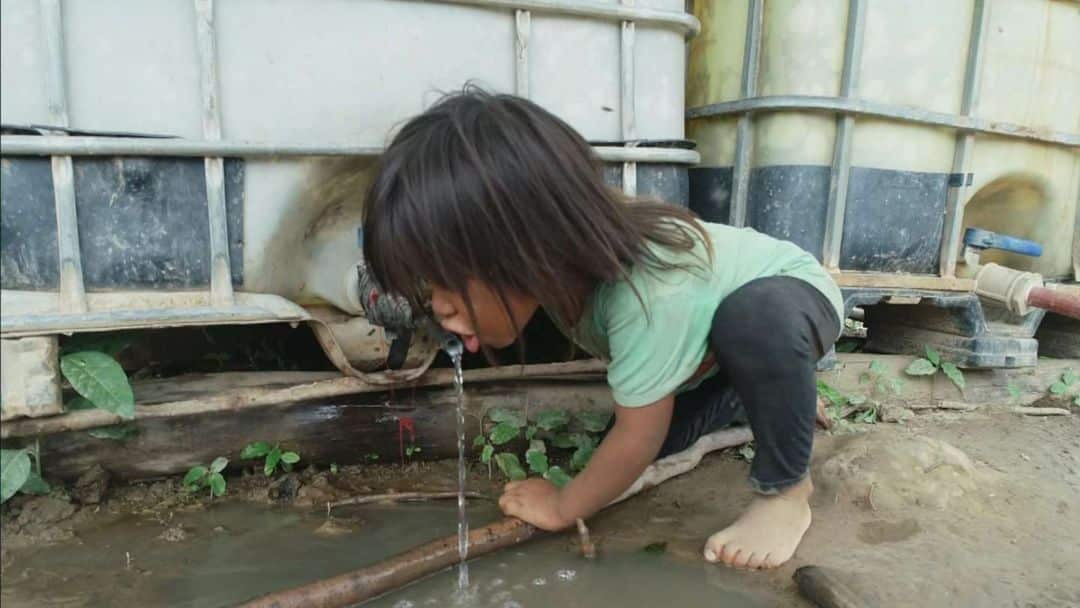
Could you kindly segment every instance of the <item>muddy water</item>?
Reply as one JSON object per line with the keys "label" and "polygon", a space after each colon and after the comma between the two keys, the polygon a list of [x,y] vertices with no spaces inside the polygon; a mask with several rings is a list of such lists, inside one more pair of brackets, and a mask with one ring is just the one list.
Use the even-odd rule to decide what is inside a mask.
{"label": "muddy water", "polygon": [[[104,525],[77,530],[78,542],[7,553],[0,595],[4,607],[159,606],[196,607],[227,606],[266,592],[289,588],[373,563],[386,556],[438,537],[456,533],[456,504],[433,504],[360,507],[343,512],[328,525],[325,513],[270,508],[251,504],[224,503],[196,512],[174,515],[170,522],[131,515]],[[715,567],[679,562],[663,555],[605,553],[592,562],[568,552],[566,538],[555,536],[473,561],[471,583],[465,593],[458,592],[456,575],[451,569],[366,605],[382,608],[400,608],[455,605],[508,608],[523,606],[722,606],[734,608],[776,605],[720,586]],[[499,517],[493,504],[470,505],[470,517],[480,525]]]}

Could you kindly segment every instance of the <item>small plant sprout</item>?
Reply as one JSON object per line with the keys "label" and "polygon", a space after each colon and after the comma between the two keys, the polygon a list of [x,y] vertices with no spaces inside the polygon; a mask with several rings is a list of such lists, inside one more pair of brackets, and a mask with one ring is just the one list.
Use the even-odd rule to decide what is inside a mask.
{"label": "small plant sprout", "polygon": [[[572,416],[568,411],[559,409],[541,411],[530,419],[518,412],[496,407],[487,414],[486,419],[492,423],[486,434],[476,437],[473,442],[474,449],[479,450],[481,463],[488,465],[489,476],[495,466],[510,480],[524,479],[529,474],[538,475],[560,487],[571,479],[566,470],[579,471],[584,468],[599,442],[599,435],[606,429],[611,416],[609,412],[582,411]],[[499,450],[524,436],[527,446],[522,455]],[[563,466],[554,465],[554,458],[562,459]],[[549,448],[562,451],[553,454]]]}
{"label": "small plant sprout", "polygon": [[334,475],[338,475],[339,469],[338,465],[336,462],[332,462],[329,467],[330,474]]}
{"label": "small plant sprout", "polygon": [[222,496],[226,491],[226,482],[221,472],[227,467],[229,460],[223,457],[218,457],[208,467],[200,465],[191,468],[183,479],[182,484],[189,492],[196,492],[204,488],[209,488],[211,498]]}
{"label": "small plant sprout", "polygon": [[282,450],[279,444],[272,445],[263,441],[256,441],[245,446],[240,455],[240,459],[247,460],[264,458],[264,474],[269,477],[273,475],[279,466],[286,472],[291,471],[293,465],[300,461],[300,455],[295,452]]}
{"label": "small plant sprout", "polygon": [[1064,371],[1059,379],[1052,384],[1049,388],[1049,392],[1054,395],[1065,395],[1069,390],[1080,378],[1072,369]]}
{"label": "small plant sprout", "polygon": [[954,363],[942,360],[940,354],[933,348],[925,346],[926,358],[917,358],[909,364],[905,371],[906,375],[917,376],[931,376],[941,371],[962,391],[966,387],[966,382],[962,372]]}
{"label": "small plant sprout", "polygon": [[411,458],[415,455],[418,455],[422,450],[420,446],[414,445],[410,445],[405,448],[405,455],[407,458]]}
{"label": "small plant sprout", "polygon": [[867,370],[860,375],[859,382],[863,384],[868,383],[871,385],[871,396],[882,396],[891,394],[898,395],[902,394],[904,382],[900,378],[893,376],[881,362],[877,360],[872,360],[869,364]]}
{"label": "small plant sprout", "polygon": [[1009,394],[1011,399],[1014,403],[1019,401],[1021,397],[1022,392],[1019,386],[1012,382],[1009,382],[1006,388]]}
{"label": "small plant sprout", "polygon": [[817,381],[817,394],[827,401],[826,412],[833,422],[837,431],[851,431],[851,423],[846,419],[850,417],[853,422],[871,424],[877,421],[879,404],[876,398],[878,394],[902,390],[902,386],[896,378],[892,378],[882,366],[875,366],[872,361],[869,372],[864,372],[861,382],[874,382],[869,394],[855,394],[845,395],[822,380]]}

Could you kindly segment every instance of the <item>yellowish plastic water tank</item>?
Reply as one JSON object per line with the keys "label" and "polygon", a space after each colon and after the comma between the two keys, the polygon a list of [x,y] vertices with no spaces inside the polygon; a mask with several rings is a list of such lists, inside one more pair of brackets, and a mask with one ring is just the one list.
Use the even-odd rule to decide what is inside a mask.
{"label": "yellowish plastic water tank", "polygon": [[754,228],[793,241],[818,256],[845,286],[902,285],[930,289],[963,290],[965,271],[960,257],[964,227],[974,226],[1037,241],[1045,250],[1039,258],[989,251],[982,258],[1061,280],[1074,279],[1080,271],[1080,152],[1080,3],[1062,0],[909,0],[901,3],[882,0],[754,0],[717,2],[698,0],[693,5],[703,31],[689,44],[687,132],[698,143],[703,163],[691,173],[691,206],[706,218]]}

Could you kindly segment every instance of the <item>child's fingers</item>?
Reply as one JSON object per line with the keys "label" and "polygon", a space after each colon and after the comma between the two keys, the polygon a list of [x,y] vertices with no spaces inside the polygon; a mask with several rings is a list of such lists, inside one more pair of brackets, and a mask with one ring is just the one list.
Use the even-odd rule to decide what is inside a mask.
{"label": "child's fingers", "polygon": [[512,481],[505,484],[503,492],[508,492],[512,491],[523,482],[517,481]]}

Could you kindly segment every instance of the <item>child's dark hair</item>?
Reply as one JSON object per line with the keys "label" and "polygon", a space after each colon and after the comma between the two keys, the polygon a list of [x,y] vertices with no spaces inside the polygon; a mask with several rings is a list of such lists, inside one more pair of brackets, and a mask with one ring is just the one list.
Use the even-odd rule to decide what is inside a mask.
{"label": "child's dark hair", "polygon": [[364,215],[364,256],[377,281],[385,290],[406,296],[417,311],[426,303],[425,284],[433,284],[464,295],[474,325],[476,316],[467,297],[467,281],[473,278],[494,287],[508,311],[505,289],[534,297],[543,307],[567,323],[576,323],[592,290],[600,283],[627,277],[634,264],[661,269],[684,266],[661,259],[649,248],[649,242],[674,250],[690,250],[702,240],[712,255],[708,236],[690,211],[676,206],[627,197],[604,183],[600,162],[587,142],[568,124],[529,100],[466,87],[462,92],[449,95],[402,127],[381,158],[381,165],[367,196]]}

